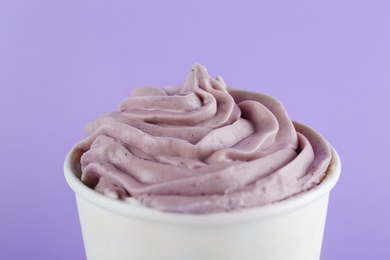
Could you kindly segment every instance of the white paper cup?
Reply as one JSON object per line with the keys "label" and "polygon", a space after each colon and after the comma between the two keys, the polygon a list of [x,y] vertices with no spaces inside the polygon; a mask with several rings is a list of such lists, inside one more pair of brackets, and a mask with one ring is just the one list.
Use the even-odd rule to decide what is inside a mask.
{"label": "white paper cup", "polygon": [[336,151],[332,148],[333,158],[326,177],[321,184],[310,190],[277,203],[237,212],[197,215],[178,214],[162,212],[139,205],[135,202],[124,202],[101,194],[87,187],[80,181],[74,168],[74,161],[79,156],[72,149],[67,156],[64,165],[66,179],[71,188],[75,191],[87,258],[91,260],[120,260],[125,259],[144,260],[247,260],[261,259],[266,260],[312,260],[319,259],[320,255],[330,190],[335,186],[341,171],[341,165],[339,157]]}

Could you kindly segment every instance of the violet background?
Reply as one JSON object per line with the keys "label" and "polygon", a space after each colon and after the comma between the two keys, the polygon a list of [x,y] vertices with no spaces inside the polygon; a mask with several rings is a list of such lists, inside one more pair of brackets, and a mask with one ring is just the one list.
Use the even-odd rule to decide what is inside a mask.
{"label": "violet background", "polygon": [[84,137],[84,125],[102,113],[113,110],[135,87],[143,85],[160,87],[181,84],[195,62],[205,64],[212,76],[221,75],[228,84],[239,88],[267,93],[276,97],[284,104],[291,117],[315,128],[337,148],[343,163],[342,176],[331,197],[321,259],[326,260],[348,259],[390,259],[390,173],[389,169],[390,53],[390,1],[331,0],[293,1],[97,1],[17,1],[1,0],[0,5],[0,214],[0,259],[85,259],[84,251],[74,195],[63,178],[63,160],[68,150],[80,139]]}

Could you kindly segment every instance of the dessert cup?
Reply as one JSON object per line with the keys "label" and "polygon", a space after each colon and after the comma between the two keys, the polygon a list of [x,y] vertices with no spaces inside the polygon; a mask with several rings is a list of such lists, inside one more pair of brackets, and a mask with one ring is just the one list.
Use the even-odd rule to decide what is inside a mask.
{"label": "dessert cup", "polygon": [[67,155],[64,166],[65,176],[68,183],[75,192],[87,259],[92,260],[120,260],[124,259],[151,260],[219,260],[254,259],[277,260],[314,260],[320,258],[321,249],[329,197],[330,192],[338,180],[341,170],[341,164],[336,149],[332,148],[332,159],[327,171],[326,176],[318,186],[284,200],[260,207],[230,212],[197,215],[189,214],[167,213],[143,206],[133,198],[123,201],[101,194],[84,185],[79,179],[80,175],[78,163],[81,155],[77,149],[72,149]]}

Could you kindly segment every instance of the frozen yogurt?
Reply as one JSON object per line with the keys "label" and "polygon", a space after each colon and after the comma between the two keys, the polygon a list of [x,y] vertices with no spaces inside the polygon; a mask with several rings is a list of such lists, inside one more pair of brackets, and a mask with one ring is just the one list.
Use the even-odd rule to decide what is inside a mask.
{"label": "frozen yogurt", "polygon": [[221,77],[211,78],[205,67],[196,63],[182,86],[162,88],[141,87],[134,90],[131,96],[122,101],[118,110],[101,116],[95,121],[87,125],[86,129],[88,136],[77,144],[77,149],[83,154],[80,160],[81,168],[81,180],[84,184],[97,191],[124,201],[128,198],[135,199],[144,205],[161,211],[194,214],[202,214],[243,210],[281,201],[319,185],[324,177],[332,156],[331,149],[326,140],[315,131],[291,120],[282,104],[274,98],[263,94],[236,89],[226,85]]}

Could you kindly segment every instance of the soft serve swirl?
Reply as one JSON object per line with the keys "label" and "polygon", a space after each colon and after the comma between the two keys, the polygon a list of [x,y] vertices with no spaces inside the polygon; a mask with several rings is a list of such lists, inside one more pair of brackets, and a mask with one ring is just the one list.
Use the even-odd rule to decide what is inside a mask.
{"label": "soft serve swirl", "polygon": [[195,64],[182,87],[161,89],[146,87],[135,89],[131,96],[122,101],[118,111],[104,115],[85,127],[89,135],[77,145],[84,152],[81,158],[82,182],[97,191],[115,196],[120,199],[132,197],[147,206],[164,211],[199,214],[237,210],[258,206],[279,201],[318,185],[324,176],[331,158],[331,150],[326,141],[315,131],[297,123],[293,123],[280,103],[272,97],[257,93],[241,91],[227,86],[221,77],[214,79],[209,76],[204,66]]}

